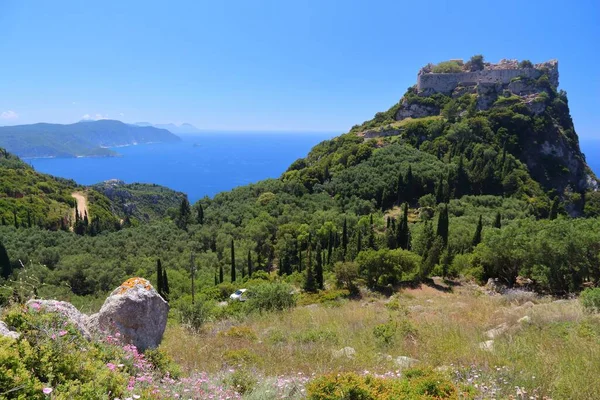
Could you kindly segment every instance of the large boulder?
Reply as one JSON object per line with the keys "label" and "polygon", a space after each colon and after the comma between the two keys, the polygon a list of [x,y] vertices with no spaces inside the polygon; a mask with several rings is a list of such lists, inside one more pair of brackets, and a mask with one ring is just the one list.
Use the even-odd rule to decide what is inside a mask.
{"label": "large boulder", "polygon": [[166,325],[169,308],[168,303],[164,300],[147,280],[142,278],[131,278],[114,290],[106,300],[98,313],[90,316],[88,320],[88,326],[92,331],[110,333],[119,332],[124,342],[135,345],[141,351],[151,348],[156,348],[161,342]]}
{"label": "large boulder", "polygon": [[86,325],[87,320],[87,316],[79,311],[75,306],[67,302],[54,300],[48,300],[32,299],[27,302],[26,305],[29,310],[35,312],[48,312],[60,314],[74,324],[83,335],[85,337],[89,339],[90,335]]}

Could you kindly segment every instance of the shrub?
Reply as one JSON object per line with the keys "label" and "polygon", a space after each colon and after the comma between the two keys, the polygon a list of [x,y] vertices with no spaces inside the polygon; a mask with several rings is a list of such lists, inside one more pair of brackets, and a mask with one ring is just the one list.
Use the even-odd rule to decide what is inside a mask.
{"label": "shrub", "polygon": [[261,312],[266,311],[281,311],[295,307],[296,303],[296,299],[291,286],[284,283],[272,282],[274,283],[264,283],[256,286],[249,291],[248,298],[245,305],[249,311],[257,311]]}
{"label": "shrub", "polygon": [[446,61],[438,64],[433,67],[432,70],[433,73],[457,73],[462,72],[462,66],[456,61]]}
{"label": "shrub", "polygon": [[249,327],[245,326],[235,326],[224,332],[219,332],[219,336],[221,336],[240,339],[244,339],[248,340],[253,341],[257,340],[258,338],[254,330]]}
{"label": "shrub", "polygon": [[600,288],[587,288],[582,292],[580,296],[580,300],[583,306],[586,311],[596,313],[600,313]]}
{"label": "shrub", "polygon": [[255,387],[258,381],[253,374],[245,369],[236,369],[232,374],[227,376],[224,383],[234,388],[238,393],[242,394],[242,395],[252,391]]}
{"label": "shrub", "polygon": [[534,67],[532,62],[529,60],[521,60],[523,61],[519,62],[519,68],[532,68]]}
{"label": "shrub", "polygon": [[194,329],[198,329],[205,323],[212,319],[214,315],[212,306],[206,301],[196,301],[194,305],[189,302],[181,302],[178,307],[180,314],[180,322],[185,325]]}
{"label": "shrub", "polygon": [[378,378],[367,375],[363,376],[353,373],[331,374],[316,378],[307,385],[308,398],[312,400],[371,400],[380,399],[384,400],[399,399],[448,399],[471,398],[474,391],[471,387],[460,389],[444,376],[431,370],[417,369],[404,370],[404,377],[400,379],[388,378]]}

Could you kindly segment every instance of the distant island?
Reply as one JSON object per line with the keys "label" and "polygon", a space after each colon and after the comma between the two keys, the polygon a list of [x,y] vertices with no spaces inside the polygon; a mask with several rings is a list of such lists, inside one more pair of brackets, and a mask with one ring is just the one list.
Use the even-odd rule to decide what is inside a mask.
{"label": "distant island", "polygon": [[0,127],[0,146],[12,153],[24,158],[59,158],[82,157],[107,157],[119,155],[109,148],[116,147],[142,144],[179,142],[180,138],[167,130],[149,126],[139,126],[127,124],[116,120],[101,120],[97,121],[82,121],[77,123],[65,125],[60,124],[38,123],[37,124]]}

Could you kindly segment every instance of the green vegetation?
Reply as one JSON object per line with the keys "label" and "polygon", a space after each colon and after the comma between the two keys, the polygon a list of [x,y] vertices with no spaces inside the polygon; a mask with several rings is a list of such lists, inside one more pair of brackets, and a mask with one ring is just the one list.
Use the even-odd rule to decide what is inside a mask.
{"label": "green vegetation", "polygon": [[[544,90],[542,113],[533,114],[520,96],[501,97],[488,109],[478,111],[475,93],[455,98],[441,94],[422,96],[411,87],[400,103],[338,137],[316,145],[306,157],[295,161],[279,179],[270,179],[205,198],[192,205],[184,195],[151,185],[107,183],[89,189],[38,173],[7,152],[0,153],[0,268],[0,304],[19,303],[33,297],[65,299],[89,311],[96,310],[107,293],[131,276],[148,277],[172,306],[172,318],[164,347],[189,373],[202,358],[203,368],[215,373],[232,366],[236,373],[226,379],[247,397],[262,389],[253,373],[275,374],[359,372],[367,368],[382,374],[398,366],[393,357],[413,356],[426,367],[405,378],[384,380],[360,375],[329,376],[315,380],[309,391],[313,397],[334,396],[340,391],[360,393],[365,399],[384,394],[392,398],[433,396],[454,398],[462,392],[461,379],[431,373],[429,367],[478,365],[496,381],[511,382],[499,392],[507,398],[515,386],[533,388],[541,396],[557,393],[563,398],[586,398],[600,389],[592,383],[584,390],[576,389],[599,365],[581,349],[598,355],[598,320],[583,313],[578,302],[570,301],[564,306],[518,290],[496,298],[463,283],[468,280],[483,284],[490,278],[513,289],[524,284],[539,294],[565,297],[600,283],[600,196],[579,185],[589,169],[571,171],[557,152],[539,150],[542,142],[568,152],[585,167],[568,109],[566,94],[550,86],[547,75],[533,83]],[[435,114],[425,118],[396,120],[397,111],[407,104],[425,106]],[[501,323],[511,324],[511,332],[494,343],[493,353],[485,344],[485,332]],[[580,299],[587,310],[597,310],[597,290],[587,289]],[[89,215],[75,211],[73,192],[86,194]],[[410,298],[438,288],[439,296],[426,303]],[[247,288],[247,300],[226,302],[235,290]],[[541,303],[530,316],[519,296]],[[422,315],[406,307],[426,307],[437,302],[436,309]],[[465,69],[483,68],[483,57],[473,57]],[[392,130],[393,136],[366,135],[365,131]],[[533,323],[518,321],[526,315]]]}
{"label": "green vegetation", "polygon": [[433,67],[431,72],[436,73],[459,73],[463,71],[463,66],[457,61],[446,61],[438,64]]}
{"label": "green vegetation", "polygon": [[591,312],[600,313],[600,288],[587,288],[582,292],[580,297],[583,307],[587,310]]}

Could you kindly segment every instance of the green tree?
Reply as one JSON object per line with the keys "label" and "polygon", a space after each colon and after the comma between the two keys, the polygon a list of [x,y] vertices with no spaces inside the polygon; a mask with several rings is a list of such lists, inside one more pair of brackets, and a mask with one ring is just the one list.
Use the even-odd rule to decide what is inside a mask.
{"label": "green tree", "polygon": [[181,229],[186,230],[190,220],[191,212],[190,204],[187,198],[188,197],[184,197],[181,202],[176,222],[177,226]]}
{"label": "green tree", "polygon": [[448,241],[449,227],[448,206],[446,204],[441,207],[440,213],[438,217],[438,221],[436,235],[442,239],[443,246],[445,247]]}
{"label": "green tree", "polygon": [[199,202],[198,201],[197,210],[197,223],[201,225],[204,223],[204,211],[201,203]]}
{"label": "green tree", "polygon": [[12,274],[13,270],[7,251],[2,242],[0,240],[0,274],[4,279],[8,279],[8,277]]}
{"label": "green tree", "polygon": [[398,225],[397,234],[397,245],[401,248],[406,250],[410,249],[410,243],[409,236],[410,236],[408,224],[408,203],[405,203],[403,207],[403,213],[400,221]]}
{"label": "green tree", "polygon": [[248,250],[247,260],[248,270],[248,276],[252,278],[253,268],[251,254],[251,250]]}
{"label": "green tree", "polygon": [[482,231],[483,227],[482,222],[482,217],[480,214],[477,226],[472,241],[472,246],[475,247],[481,242],[482,238]]}
{"label": "green tree", "polygon": [[[316,285],[318,289],[323,290],[324,288],[323,265],[322,253],[320,244],[317,244],[316,255],[316,260],[315,275]],[[359,233],[360,235],[360,230]]]}
{"label": "green tree", "polygon": [[160,259],[157,259],[157,291],[164,299],[163,282],[163,271],[161,261]]}
{"label": "green tree", "polygon": [[500,229],[502,225],[501,224],[501,213],[499,212],[497,212],[494,223],[493,227],[496,228]]}
{"label": "green tree", "polygon": [[236,271],[235,254],[234,241],[232,238],[231,243],[231,282],[235,282],[236,280]]}
{"label": "green tree", "polygon": [[559,200],[558,196],[556,196],[553,201],[548,218],[551,220],[552,220],[556,219],[558,214],[559,208]]}
{"label": "green tree", "polygon": [[223,266],[221,263],[219,266],[219,283],[223,283],[224,281],[224,273]]}
{"label": "green tree", "polygon": [[310,251],[310,243],[309,245],[307,259],[307,265],[305,281],[303,287],[306,292],[313,293],[317,292],[317,283],[315,278],[315,274],[312,267],[312,263]]}
{"label": "green tree", "polygon": [[163,287],[163,297],[168,303],[170,295],[170,290],[168,280],[167,271],[165,267],[163,270],[163,277],[162,281]]}
{"label": "green tree", "polygon": [[342,243],[343,257],[344,261],[347,253],[348,241],[347,221],[346,217],[345,219],[344,217],[342,236]]}
{"label": "green tree", "polygon": [[484,63],[484,59],[483,55],[479,54],[480,55],[475,55],[471,57],[469,63],[470,71],[478,71],[483,70],[485,66]]}

